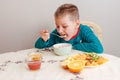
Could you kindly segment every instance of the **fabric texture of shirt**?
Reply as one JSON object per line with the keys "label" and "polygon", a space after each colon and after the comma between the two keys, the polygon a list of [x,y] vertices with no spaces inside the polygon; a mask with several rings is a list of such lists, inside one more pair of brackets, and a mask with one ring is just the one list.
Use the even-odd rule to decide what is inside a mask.
{"label": "fabric texture of shirt", "polygon": [[[86,52],[92,52],[99,53],[103,53],[103,47],[101,43],[97,37],[94,33],[90,28],[91,27],[89,27],[85,25],[80,24],[80,29],[79,27],[80,30],[76,37],[75,37],[68,41],[65,41],[64,39],[54,35],[50,34],[50,39],[46,42],[45,43],[41,37],[37,40],[35,44],[35,48],[40,48],[38,49],[44,48],[51,47],[55,44],[60,43],[68,43],[72,44],[72,48],[76,50],[78,50]],[[55,28],[52,33],[58,34],[59,36],[59,34]]]}

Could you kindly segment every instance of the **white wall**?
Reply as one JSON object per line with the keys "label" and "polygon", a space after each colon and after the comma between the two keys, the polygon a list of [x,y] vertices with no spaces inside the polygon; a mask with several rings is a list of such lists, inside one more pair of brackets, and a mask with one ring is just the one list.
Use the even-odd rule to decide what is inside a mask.
{"label": "white wall", "polygon": [[119,0],[49,0],[51,1],[47,0],[0,0],[0,53],[11,51],[15,51],[23,49],[26,49],[34,47],[34,44],[37,39],[39,35],[39,30],[45,28],[50,30],[48,31],[52,31],[55,26],[54,21],[54,17],[53,15],[57,7],[64,3],[72,3],[78,6],[78,7],[80,11],[80,19],[83,20],[87,20],[92,21],[100,25],[103,31],[103,43],[105,50],[105,52],[111,54],[115,55],[120,56],[120,33],[119,29],[120,21],[120,10],[119,6],[120,2]]}

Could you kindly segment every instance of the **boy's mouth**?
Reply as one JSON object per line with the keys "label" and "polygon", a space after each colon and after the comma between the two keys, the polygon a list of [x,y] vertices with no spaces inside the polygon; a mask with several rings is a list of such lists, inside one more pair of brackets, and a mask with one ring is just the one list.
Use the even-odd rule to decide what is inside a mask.
{"label": "boy's mouth", "polygon": [[60,35],[64,38],[68,36],[66,34],[62,34]]}

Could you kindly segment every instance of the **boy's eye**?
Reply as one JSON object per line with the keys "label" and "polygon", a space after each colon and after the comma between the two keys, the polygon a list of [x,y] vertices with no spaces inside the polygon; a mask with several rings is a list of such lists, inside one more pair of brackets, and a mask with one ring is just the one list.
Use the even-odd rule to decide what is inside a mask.
{"label": "boy's eye", "polygon": [[57,30],[59,27],[60,26],[56,26]]}
{"label": "boy's eye", "polygon": [[[66,26],[62,26],[63,29],[64,27],[64,29],[68,27]],[[61,28],[59,27],[61,26],[56,26],[57,29]]]}
{"label": "boy's eye", "polygon": [[63,28],[67,28],[67,26],[63,26]]}

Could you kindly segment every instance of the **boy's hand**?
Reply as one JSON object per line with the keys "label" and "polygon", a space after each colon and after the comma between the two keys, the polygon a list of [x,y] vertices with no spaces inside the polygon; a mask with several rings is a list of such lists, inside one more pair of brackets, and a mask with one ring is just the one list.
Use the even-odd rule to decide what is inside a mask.
{"label": "boy's hand", "polygon": [[50,38],[50,32],[49,34],[48,30],[41,30],[40,33],[40,35],[45,42]]}

